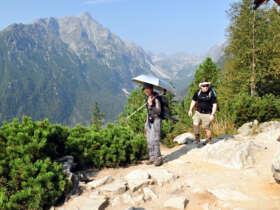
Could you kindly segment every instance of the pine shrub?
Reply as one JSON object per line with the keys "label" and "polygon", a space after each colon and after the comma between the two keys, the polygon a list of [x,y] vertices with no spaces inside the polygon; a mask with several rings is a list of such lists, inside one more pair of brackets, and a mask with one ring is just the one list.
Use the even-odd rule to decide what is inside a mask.
{"label": "pine shrub", "polygon": [[21,121],[15,119],[10,123],[4,122],[2,127],[0,127],[0,209],[46,209],[55,204],[71,187],[69,182],[66,178],[61,166],[56,160],[65,155],[72,155],[79,168],[87,168],[93,166],[100,168],[105,167],[115,167],[133,163],[145,158],[147,154],[145,136],[141,133],[136,133],[126,126],[109,123],[106,128],[102,129],[94,125],[89,128],[77,125],[74,129],[69,129],[60,125],[52,124],[47,120],[40,122],[33,122],[31,118],[24,116]]}
{"label": "pine shrub", "polygon": [[66,149],[68,153],[73,155],[82,168],[87,166],[92,166],[100,168],[105,167],[115,167],[132,163],[135,163],[137,160],[145,158],[146,152],[146,144],[145,137],[141,134],[136,134],[132,131],[127,128],[127,127],[116,125],[109,123],[105,129],[99,130],[97,133],[95,126],[88,128],[78,126],[72,129],[66,143]]}
{"label": "pine shrub", "polygon": [[280,114],[279,99],[275,96],[271,94],[264,95],[263,97],[257,96],[250,96],[247,94],[240,94],[240,95],[236,97],[232,100],[227,101],[227,102],[224,107],[225,108],[224,112],[230,114],[230,115],[234,122],[237,126],[240,126],[245,123],[248,122],[255,120],[255,119],[259,121],[259,122],[263,122],[275,119],[279,119],[280,118]]}
{"label": "pine shrub", "polygon": [[51,126],[47,120],[43,123],[37,122],[32,122],[32,119],[27,117],[23,117],[21,123],[16,119],[9,123],[5,123],[0,129],[0,209],[44,209],[49,207],[54,204],[63,194],[68,182],[66,180],[60,165],[51,159],[57,151],[58,146],[51,149],[48,142],[55,142],[56,137],[61,136],[61,129],[58,134],[55,126]]}

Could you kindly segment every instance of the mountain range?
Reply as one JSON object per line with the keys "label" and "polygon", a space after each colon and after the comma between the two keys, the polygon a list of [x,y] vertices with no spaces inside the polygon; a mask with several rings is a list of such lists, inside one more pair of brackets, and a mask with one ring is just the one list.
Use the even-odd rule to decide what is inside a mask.
{"label": "mountain range", "polygon": [[224,54],[225,47],[227,46],[227,42],[223,42],[215,45],[208,50],[205,54],[198,56],[188,54],[184,52],[168,55],[151,55],[153,63],[160,68],[163,73],[172,81],[177,90],[177,94],[178,98],[181,98],[187,94],[188,90],[188,85],[192,81],[196,70],[201,63],[208,57],[209,57],[215,62],[219,63]]}
{"label": "mountain range", "polygon": [[191,56],[184,54],[180,54],[169,56],[159,56],[151,55],[135,44],[121,39],[116,35],[93,19],[87,12],[75,17],[53,18],[40,19],[28,24],[12,24],[0,32],[0,121],[6,120],[10,121],[15,117],[26,115],[30,116],[35,120],[41,120],[47,118],[52,122],[72,126],[78,124],[89,125],[92,113],[93,106],[97,101],[101,111],[105,113],[105,121],[115,120],[126,104],[128,95],[137,86],[131,82],[131,78],[140,74],[151,74],[172,81],[179,91],[187,87],[192,78],[198,64],[202,61],[202,57]]}

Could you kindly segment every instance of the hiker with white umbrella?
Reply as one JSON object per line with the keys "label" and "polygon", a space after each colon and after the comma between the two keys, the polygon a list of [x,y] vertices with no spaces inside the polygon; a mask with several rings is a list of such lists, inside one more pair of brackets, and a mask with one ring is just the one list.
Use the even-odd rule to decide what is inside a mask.
{"label": "hiker with white umbrella", "polygon": [[154,88],[165,90],[175,93],[175,91],[173,87],[163,80],[160,79],[153,76],[145,75],[141,75],[132,79],[137,82],[143,85],[143,90],[146,97],[147,118],[145,124],[146,135],[148,148],[149,152],[149,160],[146,161],[146,164],[154,164],[155,166],[159,166],[163,164],[163,161],[160,150],[160,135],[162,124],[162,120],[161,116],[162,110],[162,103],[159,97],[158,93],[154,92]]}

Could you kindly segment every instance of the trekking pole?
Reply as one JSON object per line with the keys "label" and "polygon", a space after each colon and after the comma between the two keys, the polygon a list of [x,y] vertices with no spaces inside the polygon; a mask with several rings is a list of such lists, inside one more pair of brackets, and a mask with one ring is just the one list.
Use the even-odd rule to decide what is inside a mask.
{"label": "trekking pole", "polygon": [[[125,119],[127,120],[139,111],[147,104],[147,102],[144,104],[135,111],[130,115]],[[164,94],[159,94],[159,96],[162,96]],[[165,92],[163,93],[166,93],[166,89]]]}
{"label": "trekking pole", "polygon": [[[127,120],[139,111],[147,104],[147,102],[144,104],[135,111],[130,115],[125,119]],[[166,94],[166,90],[165,89],[163,94],[159,94],[159,96],[161,96],[165,94]]]}
{"label": "trekking pole", "polygon": [[145,107],[147,103],[144,104],[131,114],[125,119],[127,120],[139,111],[144,107]]}

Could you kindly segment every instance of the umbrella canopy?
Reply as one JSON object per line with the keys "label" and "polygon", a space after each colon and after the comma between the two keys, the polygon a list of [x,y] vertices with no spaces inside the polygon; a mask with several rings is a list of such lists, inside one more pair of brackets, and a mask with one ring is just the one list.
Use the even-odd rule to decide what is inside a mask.
{"label": "umbrella canopy", "polygon": [[167,82],[154,76],[150,75],[141,75],[136,77],[135,77],[131,80],[133,81],[142,84],[146,83],[151,84],[156,88],[158,89],[165,90],[169,91],[170,93],[175,94],[176,92],[175,88],[174,88]]}

